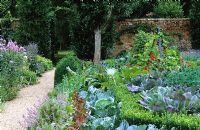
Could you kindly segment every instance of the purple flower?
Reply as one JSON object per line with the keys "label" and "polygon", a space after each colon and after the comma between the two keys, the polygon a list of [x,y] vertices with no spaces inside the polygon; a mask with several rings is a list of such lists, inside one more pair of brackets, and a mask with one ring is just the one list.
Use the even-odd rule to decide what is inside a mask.
{"label": "purple flower", "polygon": [[8,50],[16,52],[25,52],[26,50],[22,47],[17,45],[17,42],[14,42],[10,40],[7,44],[8,45],[2,44],[0,44],[0,51],[4,51]]}

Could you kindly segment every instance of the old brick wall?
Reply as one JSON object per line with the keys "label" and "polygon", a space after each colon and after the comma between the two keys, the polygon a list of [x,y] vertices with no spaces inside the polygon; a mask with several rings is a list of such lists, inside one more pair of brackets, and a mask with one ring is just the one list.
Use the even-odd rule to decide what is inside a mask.
{"label": "old brick wall", "polygon": [[[186,18],[171,19],[159,18],[160,19],[154,18],[146,18],[144,19],[125,19],[127,20],[117,22],[117,31],[120,31],[132,26],[140,24],[147,24],[151,26],[159,26],[163,31],[168,33],[178,41],[177,44],[184,44],[181,46],[189,47],[191,46],[190,41],[190,35],[189,31],[190,23],[190,19]],[[134,35],[136,34],[130,33],[126,33],[120,36],[120,41],[117,42],[113,52],[113,55],[116,55],[120,53],[121,51],[126,50],[131,48],[134,43]]]}

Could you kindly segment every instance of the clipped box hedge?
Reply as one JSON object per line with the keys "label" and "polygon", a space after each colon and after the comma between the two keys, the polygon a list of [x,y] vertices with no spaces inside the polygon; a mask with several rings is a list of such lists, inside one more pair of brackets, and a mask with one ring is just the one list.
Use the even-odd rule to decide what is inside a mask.
{"label": "clipped box hedge", "polygon": [[175,113],[165,113],[161,114],[152,112],[145,109],[138,104],[138,101],[141,99],[140,94],[134,94],[130,92],[129,92],[127,88],[123,86],[119,87],[117,87],[114,89],[113,90],[117,100],[121,102],[122,102],[122,106],[120,115],[122,119],[126,119],[129,123],[134,124],[154,124],[158,126],[165,125],[169,128],[176,127],[176,129],[185,130],[200,130],[200,117],[192,115],[188,115]]}

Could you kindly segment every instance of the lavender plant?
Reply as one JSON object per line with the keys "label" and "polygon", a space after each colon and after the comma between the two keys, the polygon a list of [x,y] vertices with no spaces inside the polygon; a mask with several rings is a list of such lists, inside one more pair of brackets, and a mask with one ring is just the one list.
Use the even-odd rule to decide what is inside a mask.
{"label": "lavender plant", "polygon": [[164,111],[173,112],[194,113],[196,113],[200,112],[200,96],[199,89],[194,90],[193,88],[181,87],[159,87],[152,90],[143,91],[142,94],[142,100],[139,101],[140,105],[147,109],[151,111],[160,112],[166,112]]}
{"label": "lavender plant", "polygon": [[39,107],[38,111],[34,110],[29,110],[29,114],[25,121],[28,127],[32,129],[45,129],[47,128],[55,130],[65,130],[69,128],[73,123],[73,119],[75,111],[74,112],[74,107],[70,98],[67,93],[65,94],[59,94],[56,98],[52,98],[43,103],[41,107]]}

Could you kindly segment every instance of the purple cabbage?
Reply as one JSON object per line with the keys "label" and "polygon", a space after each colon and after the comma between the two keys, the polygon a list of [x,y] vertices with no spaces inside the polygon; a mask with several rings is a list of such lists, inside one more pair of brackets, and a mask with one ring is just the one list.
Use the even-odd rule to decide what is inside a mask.
{"label": "purple cabbage", "polygon": [[159,112],[163,112],[167,111],[170,112],[175,112],[194,113],[199,113],[200,111],[200,95],[198,91],[197,91],[193,93],[187,90],[190,90],[188,89],[184,89],[172,87],[158,87],[153,90],[145,91],[142,92],[142,100],[139,101],[139,104],[143,107],[151,111]]}

